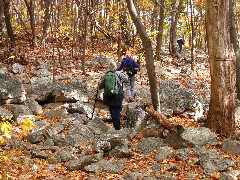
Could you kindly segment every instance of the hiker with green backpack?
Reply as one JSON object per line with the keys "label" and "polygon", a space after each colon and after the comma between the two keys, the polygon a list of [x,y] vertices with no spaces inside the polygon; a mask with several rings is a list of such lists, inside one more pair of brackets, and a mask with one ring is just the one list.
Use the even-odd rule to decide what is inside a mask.
{"label": "hiker with green backpack", "polygon": [[134,94],[135,80],[135,73],[136,75],[139,68],[140,64],[141,63],[137,62],[130,57],[130,53],[128,51],[127,53],[123,52],[124,53],[122,54],[127,56],[122,60],[120,65],[117,69],[117,71],[123,70],[129,76],[129,80],[127,84],[127,93],[128,99],[130,102],[133,101]]}
{"label": "hiker with green backpack", "polygon": [[99,85],[99,89],[104,89],[103,99],[104,103],[104,104],[108,105],[112,120],[114,128],[117,130],[119,130],[121,129],[120,120],[120,114],[122,110],[122,104],[124,96],[122,84],[128,81],[128,76],[122,72],[120,71],[116,71],[116,63],[114,62],[110,62],[109,65],[109,69],[105,75],[104,76]]}

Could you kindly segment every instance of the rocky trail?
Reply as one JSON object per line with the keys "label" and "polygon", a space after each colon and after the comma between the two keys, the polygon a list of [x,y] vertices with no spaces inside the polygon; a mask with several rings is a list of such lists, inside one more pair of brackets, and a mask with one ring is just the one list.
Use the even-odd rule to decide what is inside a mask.
{"label": "rocky trail", "polygon": [[[87,73],[83,74],[81,69],[75,61],[68,59],[70,55],[65,52],[65,56],[56,62],[55,68],[50,53],[39,49],[25,53],[24,60],[16,58],[0,64],[0,98],[1,102],[0,111],[1,115],[12,117],[13,121],[12,137],[0,145],[0,179],[49,179],[53,180],[76,179],[181,179],[219,179],[224,180],[240,178],[240,141],[220,138],[204,126],[210,99],[210,85],[209,66],[205,54],[197,53],[195,71],[191,70],[188,51],[184,50],[180,58],[172,57],[166,53],[162,55],[162,61],[156,62],[156,72],[159,84],[159,92],[161,103],[161,113],[156,113],[149,108],[150,96],[149,85],[146,68],[143,61],[141,69],[137,76],[135,102],[129,102],[124,100],[121,121],[123,127],[119,132],[113,129],[108,110],[102,102],[102,92],[100,91],[96,97],[98,83],[105,72],[108,62],[115,59],[109,54],[102,55],[94,54],[88,56],[86,64]],[[35,123],[35,128],[28,132],[22,128],[21,124],[26,118],[30,119]],[[176,132],[170,132],[164,122],[176,126]],[[240,113],[236,112],[236,121],[239,132]],[[91,113],[96,99],[96,104],[93,118]]]}

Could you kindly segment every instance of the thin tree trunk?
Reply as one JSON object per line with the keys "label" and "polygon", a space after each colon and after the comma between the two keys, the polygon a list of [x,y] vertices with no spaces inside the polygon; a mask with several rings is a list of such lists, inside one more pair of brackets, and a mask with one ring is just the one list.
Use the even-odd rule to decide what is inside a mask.
{"label": "thin tree trunk", "polygon": [[119,18],[121,31],[121,35],[123,43],[128,46],[131,46],[132,42],[131,41],[131,37],[129,28],[128,23],[126,11],[124,2],[120,2],[119,5],[120,6],[119,9],[120,10],[119,14]]}
{"label": "thin tree trunk", "polygon": [[194,70],[194,63],[195,65],[194,58],[194,37],[195,39],[194,34],[194,24],[193,17],[193,13],[194,9],[193,6],[192,2],[193,4],[192,0],[190,0],[191,15],[191,21],[190,19],[191,25],[191,70]]}
{"label": "thin tree trunk", "polygon": [[49,26],[50,20],[50,14],[49,9],[52,2],[52,0],[44,0],[44,19],[42,33],[42,45],[45,46],[45,42],[47,37],[47,30]]}
{"label": "thin tree trunk", "polygon": [[121,2],[117,2],[117,6],[118,16],[120,23],[118,23],[118,42],[117,40],[118,46],[117,52],[118,58],[118,62],[120,62],[122,57],[122,38],[121,33],[122,35],[121,28],[121,13],[122,15],[121,8],[122,10]]}
{"label": "thin tree trunk", "polygon": [[209,111],[207,121],[207,126],[217,133],[223,137],[232,137],[235,132],[235,121],[234,117],[235,103],[236,72],[236,67],[235,63],[236,61],[232,44],[230,38],[230,31],[229,24],[230,26],[229,11],[229,0],[220,0],[218,1],[206,1],[206,27],[208,47],[208,51],[210,63],[211,85],[211,94]]}
{"label": "thin tree trunk", "polygon": [[156,3],[154,3],[154,7],[151,15],[151,20],[150,18],[151,22],[151,31],[155,31],[156,29],[156,25],[157,23],[156,22],[158,18],[158,4]]}
{"label": "thin tree trunk", "polygon": [[2,1],[0,1],[0,39],[1,41],[3,37],[3,33],[4,23],[3,25],[4,19],[4,7],[3,9],[4,5],[4,2]]}
{"label": "thin tree trunk", "polygon": [[29,14],[30,19],[30,23],[32,34],[32,43],[33,47],[37,47],[37,39],[35,29],[35,18],[34,14],[35,8],[35,0],[30,0],[30,2],[29,2],[26,0],[24,0],[25,3],[27,7]]}
{"label": "thin tree trunk", "polygon": [[156,53],[156,59],[159,60],[160,60],[160,55],[162,48],[162,41],[163,33],[164,19],[165,17],[164,12],[164,8],[165,0],[161,0],[160,3],[160,16],[158,26],[158,32],[156,42],[157,40]]}
{"label": "thin tree trunk", "polygon": [[[13,7],[12,7],[14,11],[18,16],[18,18],[20,22],[20,23],[22,26],[26,34],[26,35],[30,37],[31,35],[31,33],[29,32],[27,27],[21,16],[21,15],[17,10],[13,4]],[[30,38],[27,39],[32,40]]]}
{"label": "thin tree trunk", "polygon": [[151,41],[146,32],[146,30],[141,21],[137,13],[136,9],[134,5],[133,0],[126,0],[128,9],[132,19],[136,27],[142,42],[145,53],[146,66],[149,80],[150,84],[150,88],[151,96],[152,103],[155,110],[160,111],[160,104],[156,76],[154,61],[152,45]]}
{"label": "thin tree trunk", "polygon": [[[183,0],[179,0],[179,3],[177,7],[175,6],[176,2],[176,0],[174,0],[173,3],[172,15],[171,19],[170,36],[170,42],[169,47],[170,45],[169,49],[171,54],[174,55],[176,54],[176,46],[175,46],[177,38],[176,37],[177,29],[177,25],[179,17],[179,14],[182,10]],[[174,9],[177,8],[176,10]]]}
{"label": "thin tree trunk", "polygon": [[83,51],[82,66],[83,74],[87,73],[86,72],[85,66],[86,56],[86,45],[87,37],[88,21],[88,12],[87,14],[88,8],[88,0],[85,0],[85,8],[84,23],[84,30],[83,45]]}
{"label": "thin tree trunk", "polygon": [[3,0],[4,4],[4,10],[5,22],[7,30],[8,36],[11,42],[11,45],[14,46],[15,46],[15,39],[12,27],[10,14],[9,12],[10,4],[10,0]]}

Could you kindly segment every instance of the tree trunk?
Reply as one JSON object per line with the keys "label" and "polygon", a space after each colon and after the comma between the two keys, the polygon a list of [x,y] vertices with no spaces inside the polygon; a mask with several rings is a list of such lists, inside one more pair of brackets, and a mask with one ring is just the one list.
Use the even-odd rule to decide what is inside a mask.
{"label": "tree trunk", "polygon": [[235,15],[233,9],[233,0],[229,0],[229,8],[230,24],[230,33],[231,41],[233,45],[234,50],[236,58],[236,80],[237,94],[237,98],[240,99],[240,59],[238,50],[239,48],[237,40],[237,36],[235,26]]}
{"label": "tree trunk", "polygon": [[27,7],[29,14],[30,19],[30,23],[32,34],[32,43],[33,47],[37,47],[37,39],[35,29],[35,18],[34,14],[35,8],[35,0],[30,0],[30,2],[29,2],[26,0],[24,0],[25,3]]}
{"label": "tree trunk", "polygon": [[154,61],[152,45],[151,41],[146,32],[146,30],[137,14],[136,9],[134,5],[132,0],[126,0],[128,9],[132,19],[135,25],[141,39],[143,47],[145,51],[145,55],[146,65],[148,76],[150,84],[150,88],[151,96],[152,103],[155,110],[160,111],[160,104],[156,76]]}
{"label": "tree trunk", "polygon": [[49,12],[50,5],[52,2],[52,0],[44,0],[44,19],[42,33],[42,45],[45,46],[45,42],[47,37],[47,30],[49,26],[50,20],[49,22],[50,18],[50,12],[49,14],[50,10]]}
{"label": "tree trunk", "polygon": [[157,41],[156,52],[156,59],[159,60],[160,60],[160,55],[162,47],[162,41],[163,33],[164,19],[165,17],[164,12],[164,8],[165,0],[161,0],[160,3],[160,16],[158,26],[158,32],[156,40]]}
{"label": "tree trunk", "polygon": [[156,24],[158,17],[158,10],[159,12],[158,7],[158,3],[155,2],[154,5],[154,7],[152,11],[150,20],[151,22],[151,31],[154,31],[152,32],[156,31],[156,26],[157,22]]}
{"label": "tree trunk", "polygon": [[10,0],[3,0],[4,4],[4,10],[5,22],[7,30],[8,36],[11,42],[12,46],[15,46],[15,39],[11,23],[11,19],[9,11],[10,5]]}
{"label": "tree trunk", "polygon": [[192,0],[190,0],[191,17],[191,21],[190,19],[191,25],[191,70],[194,70],[195,63],[194,60],[194,45],[195,47],[194,42],[195,35],[194,30],[194,26],[193,13],[194,9]]}
{"label": "tree trunk", "polygon": [[131,46],[132,42],[131,41],[130,29],[128,25],[127,14],[126,15],[126,10],[124,2],[118,4],[121,6],[119,8],[120,12],[119,13],[120,29],[122,40],[124,44],[124,45],[129,46]]}
{"label": "tree trunk", "polygon": [[3,10],[4,5],[3,1],[0,1],[0,42],[2,40],[3,34],[3,30],[4,26],[3,21],[4,23],[4,16],[3,18],[4,14],[4,8]]}
{"label": "tree trunk", "polygon": [[84,29],[83,44],[83,53],[82,62],[82,66],[83,74],[86,74],[85,64],[86,58],[86,48],[87,34],[88,30],[87,32],[88,26],[88,12],[87,14],[88,8],[88,0],[85,0],[85,8],[84,23]]}
{"label": "tree trunk", "polygon": [[[172,8],[173,7],[171,16],[171,20],[170,35],[170,39],[169,50],[172,55],[175,55],[176,53],[176,43],[177,37],[176,39],[177,27],[177,23],[179,18],[179,14],[182,10],[183,0],[179,0],[179,3],[177,7],[176,7],[175,3],[176,5],[176,0],[174,0],[172,4],[173,4]],[[177,8],[176,10],[174,9]]]}
{"label": "tree trunk", "polygon": [[230,137],[234,135],[235,129],[234,111],[235,107],[235,96],[236,78],[235,61],[236,61],[231,41],[230,40],[230,30],[229,26],[230,22],[229,15],[229,0],[220,0],[218,1],[206,1],[206,27],[208,47],[208,51],[210,63],[211,85],[211,94],[209,111],[207,121],[207,126],[217,133],[223,137]]}

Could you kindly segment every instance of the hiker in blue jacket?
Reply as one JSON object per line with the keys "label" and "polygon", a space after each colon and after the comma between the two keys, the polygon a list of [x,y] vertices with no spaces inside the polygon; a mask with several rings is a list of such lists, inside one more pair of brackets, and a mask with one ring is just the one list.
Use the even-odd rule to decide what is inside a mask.
{"label": "hiker in blue jacket", "polygon": [[[128,53],[126,57],[122,60],[120,65],[117,69],[117,71],[118,71],[122,70],[126,72],[126,73],[129,77],[129,80],[127,84],[127,93],[128,99],[129,101],[133,101],[134,94],[135,78],[135,74],[137,74],[137,69],[138,69],[140,65],[139,62],[137,62],[130,57],[130,53]],[[125,51],[124,53],[123,51],[123,55],[126,55]]]}
{"label": "hiker in blue jacket", "polygon": [[[109,69],[106,74],[110,71],[111,71],[115,72],[117,76],[117,80],[120,88],[119,90],[120,90],[118,94],[114,96],[109,96],[103,95],[104,104],[107,105],[108,105],[111,116],[111,117],[113,124],[113,125],[116,130],[120,130],[121,129],[120,120],[120,114],[122,110],[122,103],[124,96],[122,85],[123,83],[128,81],[128,76],[120,71],[116,71],[116,67],[117,67],[115,62],[110,62],[109,65]],[[103,89],[105,85],[105,81],[103,77],[99,85],[99,89]]]}
{"label": "hiker in blue jacket", "polygon": [[183,38],[179,38],[177,41],[177,43],[179,47],[179,52],[180,54],[182,50],[182,46],[184,45],[184,39]]}

